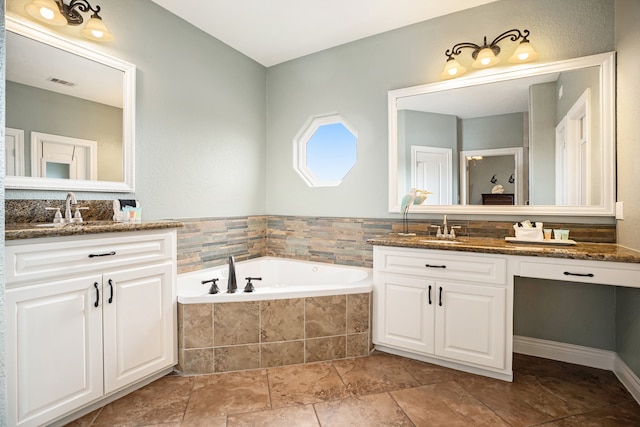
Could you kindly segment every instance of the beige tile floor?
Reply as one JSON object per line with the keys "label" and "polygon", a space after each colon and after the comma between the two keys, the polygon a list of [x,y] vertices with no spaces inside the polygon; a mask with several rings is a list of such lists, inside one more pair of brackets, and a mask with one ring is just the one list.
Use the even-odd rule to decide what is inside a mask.
{"label": "beige tile floor", "polygon": [[307,426],[550,426],[640,426],[640,407],[611,372],[522,355],[514,355],[515,382],[509,383],[451,370],[426,363],[376,352],[368,357],[275,368],[187,377],[169,375],[73,422],[67,426],[163,426],[167,427],[268,426],[302,427]]}

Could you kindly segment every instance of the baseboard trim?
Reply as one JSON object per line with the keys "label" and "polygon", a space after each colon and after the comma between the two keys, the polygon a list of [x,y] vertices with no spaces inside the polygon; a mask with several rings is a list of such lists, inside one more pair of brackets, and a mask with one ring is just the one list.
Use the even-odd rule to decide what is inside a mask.
{"label": "baseboard trim", "polygon": [[514,336],[513,341],[513,352],[517,353],[534,356],[612,371],[639,404],[640,404],[640,379],[615,352],[570,344],[519,336]]}
{"label": "baseboard trim", "polygon": [[638,403],[640,404],[640,379],[626,364],[620,357],[616,355],[613,372]]}
{"label": "baseboard trim", "polygon": [[519,336],[514,336],[513,341],[513,352],[540,357],[586,366],[613,371],[615,361],[617,356],[615,352],[576,345],[534,338]]}

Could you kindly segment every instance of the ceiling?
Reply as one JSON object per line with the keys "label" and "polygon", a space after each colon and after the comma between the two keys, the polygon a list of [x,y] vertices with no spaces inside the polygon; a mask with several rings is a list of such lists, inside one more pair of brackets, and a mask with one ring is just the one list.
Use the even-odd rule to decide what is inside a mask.
{"label": "ceiling", "polygon": [[[123,108],[123,72],[75,54],[59,49],[29,38],[7,31],[6,36],[6,80],[99,103],[119,108]],[[65,82],[70,84],[59,84]]]}
{"label": "ceiling", "polygon": [[502,115],[517,112],[529,112],[529,92],[532,85],[558,81],[559,73],[545,74],[516,79],[447,90],[436,91],[424,94],[409,96],[398,99],[397,110],[410,110],[457,116],[462,119]]}
{"label": "ceiling", "polygon": [[152,0],[157,4],[258,62],[267,67],[342,44],[440,16],[492,2],[497,0],[283,0]]}

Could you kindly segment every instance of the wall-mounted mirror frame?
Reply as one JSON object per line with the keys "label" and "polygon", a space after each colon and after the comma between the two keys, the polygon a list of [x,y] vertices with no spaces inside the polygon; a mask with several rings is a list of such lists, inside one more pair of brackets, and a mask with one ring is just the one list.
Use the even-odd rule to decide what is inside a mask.
{"label": "wall-mounted mirror frame", "polygon": [[123,154],[123,178],[122,182],[110,181],[101,181],[15,176],[5,176],[5,185],[6,189],[81,191],[114,192],[133,192],[135,188],[135,129],[136,67],[130,63],[68,40],[58,35],[54,34],[11,17],[6,16],[6,30],[56,48],[121,71],[123,75],[123,122],[122,148]]}
{"label": "wall-mounted mirror frame", "polygon": [[402,98],[506,81],[528,77],[580,69],[588,67],[599,67],[602,154],[602,178],[601,185],[602,203],[598,205],[584,206],[526,205],[502,206],[476,205],[413,205],[410,211],[414,213],[432,213],[506,215],[598,216],[614,216],[615,208],[615,51],[596,55],[549,63],[528,64],[497,71],[489,70],[458,79],[393,90],[388,92],[388,121],[389,133],[388,156],[389,186],[388,199],[389,213],[400,213],[400,201],[404,194],[400,194],[398,182],[398,101]]}

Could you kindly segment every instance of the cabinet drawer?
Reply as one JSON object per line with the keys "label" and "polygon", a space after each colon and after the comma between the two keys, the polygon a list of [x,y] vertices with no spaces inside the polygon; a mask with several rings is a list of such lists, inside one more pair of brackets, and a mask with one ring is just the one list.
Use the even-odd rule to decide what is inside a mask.
{"label": "cabinet drawer", "polygon": [[539,261],[535,260],[520,261],[519,272],[519,276],[554,280],[598,284],[632,287],[640,287],[640,265],[634,265],[623,263],[614,263],[582,261],[578,260],[574,261],[568,261],[564,260],[557,262],[550,260]]}
{"label": "cabinet drawer", "polygon": [[92,271],[102,271],[107,268],[124,266],[139,263],[156,262],[175,258],[175,231],[164,231],[152,232],[125,233],[116,237],[97,238],[85,237],[81,239],[57,239],[53,241],[23,244],[7,245],[5,259],[5,276],[8,287],[18,282],[46,279],[59,276],[69,276]]}
{"label": "cabinet drawer", "polygon": [[376,270],[399,274],[408,274],[422,276],[437,279],[460,280],[501,285],[506,284],[506,259],[485,255],[477,255],[447,254],[437,251],[414,249],[379,247],[374,247],[374,266]]}

